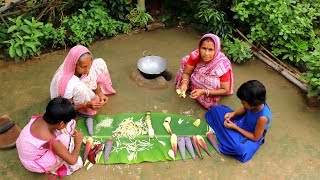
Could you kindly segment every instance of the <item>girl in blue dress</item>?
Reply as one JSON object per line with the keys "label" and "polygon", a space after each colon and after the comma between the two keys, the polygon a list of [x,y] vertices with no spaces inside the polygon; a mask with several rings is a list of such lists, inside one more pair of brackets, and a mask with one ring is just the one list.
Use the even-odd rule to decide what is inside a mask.
{"label": "girl in blue dress", "polygon": [[206,114],[206,121],[214,130],[219,141],[219,148],[222,153],[232,156],[242,162],[246,162],[250,160],[258,149],[264,142],[265,135],[270,124],[271,119],[271,112],[269,107],[266,102],[266,90],[263,84],[256,80],[251,80],[241,85],[237,91],[237,96],[240,100],[243,107],[235,111],[226,106],[213,106]]}

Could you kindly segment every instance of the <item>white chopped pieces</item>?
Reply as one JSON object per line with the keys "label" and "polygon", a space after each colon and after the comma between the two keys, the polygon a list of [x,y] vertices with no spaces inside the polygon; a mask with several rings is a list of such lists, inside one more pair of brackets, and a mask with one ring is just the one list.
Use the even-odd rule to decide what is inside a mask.
{"label": "white chopped pieces", "polygon": [[113,119],[108,117],[106,118],[96,125],[96,132],[98,132],[102,129],[100,128],[107,128],[111,127],[112,123],[113,123]]}
{"label": "white chopped pieces", "polygon": [[145,123],[144,123],[141,118],[139,121],[133,121],[133,117],[128,117],[121,122],[118,127],[114,132],[113,130],[113,136],[116,137],[126,137],[130,139],[135,139],[138,135],[142,135],[147,134],[147,127]]}
{"label": "white chopped pieces", "polygon": [[178,124],[182,124],[182,123],[184,120],[180,118],[178,121]]}
{"label": "white chopped pieces", "polygon": [[137,158],[138,152],[150,149],[153,145],[153,144],[148,141],[144,140],[137,140],[131,141],[130,139],[130,142],[123,142],[119,141],[120,143],[119,147],[114,147],[112,151],[113,152],[117,152],[117,153],[123,149],[127,150],[128,154],[127,158],[129,162]]}

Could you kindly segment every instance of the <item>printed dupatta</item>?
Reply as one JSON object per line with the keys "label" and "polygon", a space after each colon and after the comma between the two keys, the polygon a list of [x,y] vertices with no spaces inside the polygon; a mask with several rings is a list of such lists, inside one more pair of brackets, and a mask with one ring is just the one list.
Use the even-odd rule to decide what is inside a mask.
{"label": "printed dupatta", "polygon": [[[206,34],[200,39],[198,44],[199,48],[183,58],[180,63],[180,68],[176,76],[176,89],[180,88],[181,82],[182,74],[184,70],[185,64],[187,64],[188,59],[191,58],[195,60],[201,57],[199,52],[200,46],[200,42],[203,38],[210,37],[214,41],[215,47],[215,54],[212,60],[209,61],[209,63],[205,62],[201,62],[196,65],[190,78],[190,83],[188,87],[191,91],[195,89],[207,89],[212,90],[220,88],[220,77],[229,71],[230,71],[230,90],[229,94],[233,94],[233,75],[232,70],[231,63],[227,57],[220,51],[220,40],[216,35],[212,34]],[[220,99],[220,96],[210,96],[202,95],[197,98],[198,102],[207,109],[217,104]]]}

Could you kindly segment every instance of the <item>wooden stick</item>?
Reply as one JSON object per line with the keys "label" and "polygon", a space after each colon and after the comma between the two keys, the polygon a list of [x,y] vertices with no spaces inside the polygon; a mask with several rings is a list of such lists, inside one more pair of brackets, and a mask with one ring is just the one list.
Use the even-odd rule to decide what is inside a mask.
{"label": "wooden stick", "polygon": [[306,93],[308,93],[308,89],[306,85],[302,84],[300,81],[293,77],[286,71],[285,71],[277,66],[277,65],[265,58],[258,53],[257,52],[253,52],[253,53],[256,57],[260,59],[268,65],[270,66],[281,74],[297,86],[301,89]]}
{"label": "wooden stick", "polygon": [[41,12],[37,17],[36,19],[38,22],[40,18],[41,20],[41,17],[47,13],[50,9],[49,9],[53,2],[55,2],[55,0],[51,0],[47,5]]}
{"label": "wooden stick", "polygon": [[5,4],[7,5],[1,7],[0,9],[0,13],[1,13],[9,9],[10,8],[12,8],[10,7],[16,3],[20,2],[22,0],[14,0],[10,3]]}
{"label": "wooden stick", "polygon": [[275,56],[262,45],[260,44],[259,46],[271,56],[279,62],[279,63],[285,65],[283,66],[288,66],[288,68],[289,68],[293,71],[301,76],[302,73],[296,69],[296,68],[289,64],[282,61]]}
{"label": "wooden stick", "polygon": [[[262,56],[278,66],[280,68],[283,70],[287,70],[285,71],[290,74],[290,75],[294,77],[298,80],[302,82],[303,84],[307,84],[308,83],[304,80],[300,80],[301,78],[301,72],[295,72],[298,70],[292,70],[292,68],[291,68],[286,64],[282,62],[278,59],[279,60],[277,61],[282,63],[280,64],[276,62],[266,54],[257,48],[258,47],[250,43],[249,42],[248,38],[239,30],[237,28],[236,30],[240,35],[241,37],[245,39],[250,46],[256,49],[258,49],[258,51]],[[269,52],[270,54],[272,53],[270,52]],[[264,46],[263,48],[265,49]]]}
{"label": "wooden stick", "polygon": [[279,64],[263,52],[262,51],[258,51],[263,57],[267,58],[267,59],[275,64],[278,64],[276,65],[282,68],[282,69],[287,71],[290,75],[294,77],[298,80],[305,84],[306,84],[308,83],[304,80],[300,80],[301,78],[301,74],[295,74],[297,73],[290,71],[292,70],[287,68],[289,67],[284,67],[280,64]]}
{"label": "wooden stick", "polygon": [[[236,29],[236,30],[240,35],[243,38],[253,47],[256,49],[261,49],[258,47],[260,47],[270,55],[277,61],[278,61],[278,63],[285,67],[290,71],[292,71],[299,75],[300,77],[302,73],[300,72],[295,68],[290,65],[289,65],[286,63],[285,63],[277,58],[269,51],[263,46],[262,45],[254,46],[253,44],[249,43],[249,40],[248,39],[240,30]],[[264,53],[262,53],[264,56],[270,58],[269,56],[268,56]]]}
{"label": "wooden stick", "polygon": [[0,17],[3,22],[8,29],[9,29],[9,26],[3,17],[0,15]]}

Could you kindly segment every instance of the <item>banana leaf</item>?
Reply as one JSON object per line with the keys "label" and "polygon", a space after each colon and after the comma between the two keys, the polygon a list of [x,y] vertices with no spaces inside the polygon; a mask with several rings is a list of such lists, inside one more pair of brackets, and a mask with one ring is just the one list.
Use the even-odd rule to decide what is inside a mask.
{"label": "banana leaf", "polygon": [[[139,135],[134,139],[130,141],[128,138],[124,137],[119,138],[120,142],[147,141],[154,145],[146,149],[138,152],[136,158],[129,161],[128,159],[129,153],[125,148],[119,151],[115,151],[115,147],[117,147],[116,139],[113,135],[113,131],[117,128],[122,121],[127,118],[132,117],[134,121],[138,121],[145,117],[145,113],[141,113],[137,114],[133,113],[122,113],[124,114],[104,115],[97,115],[93,117],[94,121],[94,130],[93,139],[102,143],[104,143],[110,138],[114,139],[113,148],[110,154],[107,164],[119,164],[117,163],[133,164],[143,162],[173,161],[168,154],[168,152],[171,148],[170,136],[165,129],[163,125],[164,119],[167,117],[171,117],[171,121],[170,125],[172,132],[178,136],[192,136],[199,135],[203,137],[212,155],[216,152],[208,141],[205,136],[206,133],[209,129],[209,127],[205,120],[201,120],[201,124],[197,127],[193,125],[193,122],[196,121],[196,118],[174,114],[162,113],[151,113],[151,118],[152,126],[154,130],[156,138],[151,138],[147,135]],[[87,128],[84,120],[78,120],[77,126],[79,130],[83,132],[85,137],[89,137],[88,136]],[[110,127],[99,128],[97,125],[107,118],[114,119]],[[100,164],[104,164],[104,156],[103,154],[97,163]],[[175,160],[181,160],[181,156],[178,149],[178,154],[175,158]],[[186,149],[186,158],[191,158],[191,156]],[[165,146],[161,145],[158,140],[165,142],[166,144]],[[202,155],[206,156],[206,152],[201,148]],[[183,120],[181,124],[178,123],[179,119]],[[83,153],[83,147],[82,150]]]}

